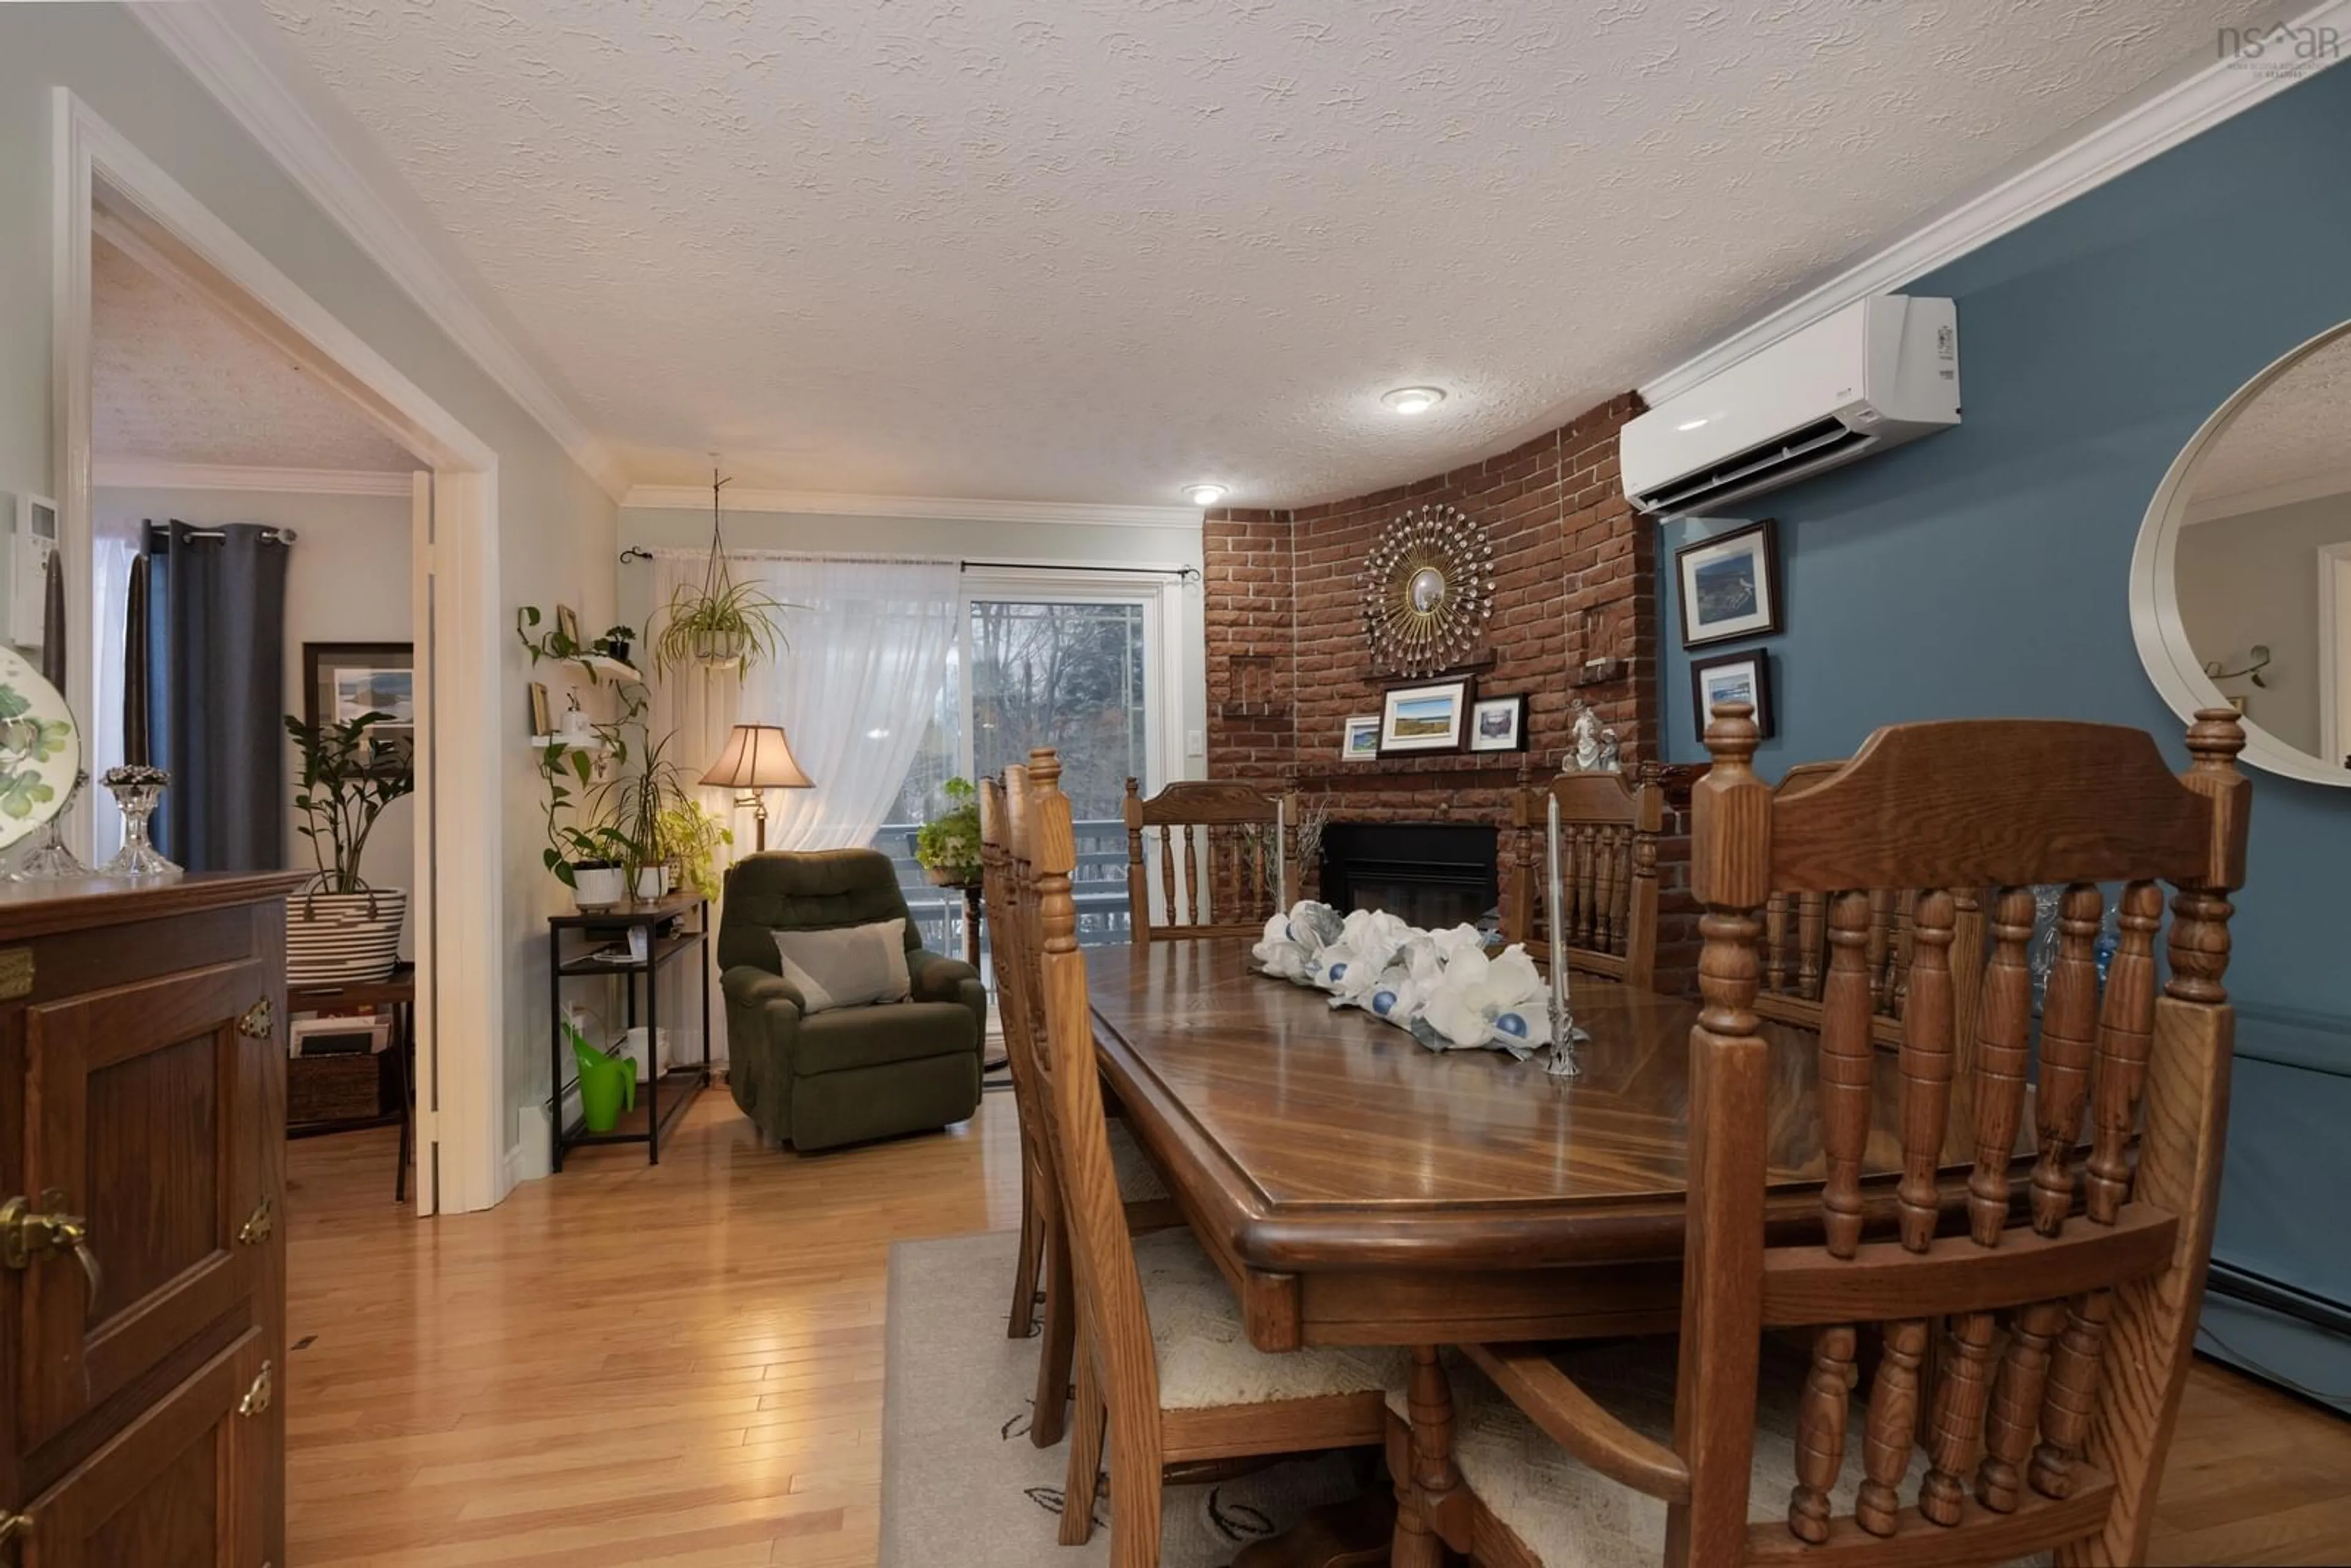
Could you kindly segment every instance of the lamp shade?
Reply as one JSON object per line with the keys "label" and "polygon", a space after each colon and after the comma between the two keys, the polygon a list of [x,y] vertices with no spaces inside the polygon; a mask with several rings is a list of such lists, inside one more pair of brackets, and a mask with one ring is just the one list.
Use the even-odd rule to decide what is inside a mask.
{"label": "lamp shade", "polygon": [[810,788],[812,784],[793,758],[782,726],[735,725],[719,758],[700,781],[704,786],[752,789],[769,788]]}

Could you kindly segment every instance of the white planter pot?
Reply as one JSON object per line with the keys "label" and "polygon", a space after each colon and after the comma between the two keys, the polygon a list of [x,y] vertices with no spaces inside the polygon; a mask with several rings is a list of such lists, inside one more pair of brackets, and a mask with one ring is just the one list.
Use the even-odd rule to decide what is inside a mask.
{"label": "white planter pot", "polygon": [[653,902],[664,896],[669,889],[670,869],[665,865],[643,867],[637,873],[634,893],[636,900],[640,902]]}
{"label": "white planter pot", "polygon": [[576,906],[583,910],[607,907],[622,902],[628,893],[624,873],[617,866],[597,867],[578,867],[574,866],[574,895]]}
{"label": "white planter pot", "polygon": [[408,901],[405,890],[388,889],[357,894],[298,893],[289,897],[287,938],[287,979],[291,988],[377,983],[387,978],[397,965],[399,942]]}

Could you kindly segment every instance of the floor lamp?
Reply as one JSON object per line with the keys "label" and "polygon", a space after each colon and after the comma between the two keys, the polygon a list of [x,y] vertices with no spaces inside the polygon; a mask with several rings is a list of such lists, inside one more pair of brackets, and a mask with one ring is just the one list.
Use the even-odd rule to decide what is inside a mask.
{"label": "floor lamp", "polygon": [[733,804],[755,808],[758,852],[765,852],[768,813],[764,801],[764,791],[770,788],[800,789],[813,786],[792,757],[782,726],[738,725],[734,726],[721,756],[701,780],[703,786],[746,790]]}

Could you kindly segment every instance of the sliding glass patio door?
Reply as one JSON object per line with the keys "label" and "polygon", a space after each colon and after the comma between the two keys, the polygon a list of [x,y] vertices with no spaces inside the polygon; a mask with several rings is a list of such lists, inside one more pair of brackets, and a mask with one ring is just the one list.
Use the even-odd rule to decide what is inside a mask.
{"label": "sliding glass patio door", "polygon": [[1127,937],[1126,849],[1120,810],[1127,779],[1135,778],[1147,794],[1159,786],[1181,737],[1171,734],[1176,685],[1167,664],[1168,596],[1176,588],[1152,578],[1095,573],[1001,573],[968,571],[960,632],[920,754],[875,844],[899,864],[901,883],[932,951],[962,952],[962,897],[930,885],[912,856],[915,827],[945,806],[945,780],[998,773],[1043,746],[1057,751],[1077,831],[1079,862],[1074,881],[1081,945],[1123,942]]}

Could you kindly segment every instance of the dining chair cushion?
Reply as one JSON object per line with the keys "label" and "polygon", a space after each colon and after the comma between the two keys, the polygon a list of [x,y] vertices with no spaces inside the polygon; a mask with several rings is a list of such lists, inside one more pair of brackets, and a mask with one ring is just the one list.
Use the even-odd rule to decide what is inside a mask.
{"label": "dining chair cushion", "polygon": [[1163,1408],[1178,1410],[1252,1404],[1400,1388],[1405,1370],[1400,1352],[1349,1347],[1316,1347],[1282,1354],[1260,1352],[1248,1342],[1233,1291],[1187,1228],[1178,1228],[1135,1237],[1132,1245],[1151,1325]]}
{"label": "dining chair cushion", "polygon": [[804,1018],[844,1008],[905,1001],[912,990],[904,942],[906,920],[899,918],[842,928],[810,930],[778,929],[774,932],[783,977],[804,997]]}
{"label": "dining chair cushion", "polygon": [[[1562,1448],[1465,1358],[1448,1351],[1445,1362],[1455,1409],[1452,1456],[1465,1486],[1528,1547],[1544,1568],[1654,1568],[1661,1559],[1667,1510],[1665,1502],[1594,1471]],[[1669,1444],[1673,1428],[1678,1340],[1664,1337],[1561,1347],[1550,1358],[1602,1406],[1644,1435]],[[1756,1522],[1785,1520],[1788,1496],[1795,1483],[1794,1444],[1804,1364],[1766,1349],[1750,1488],[1750,1518]],[[1834,1514],[1851,1515],[1862,1475],[1857,1450],[1849,1456],[1831,1500]],[[1402,1389],[1390,1386],[1387,1406],[1399,1419],[1409,1419]],[[2042,1554],[2017,1559],[2006,1568],[2043,1568],[2051,1559]],[[1856,1404],[1850,1427],[1856,1450],[1865,1417]],[[1924,1469],[1923,1453],[1910,1470],[1910,1498]]]}
{"label": "dining chair cushion", "polygon": [[1144,1155],[1123,1120],[1114,1117],[1107,1120],[1109,1147],[1118,1194],[1123,1202],[1139,1202],[1165,1198],[1170,1196],[1157,1169]]}

